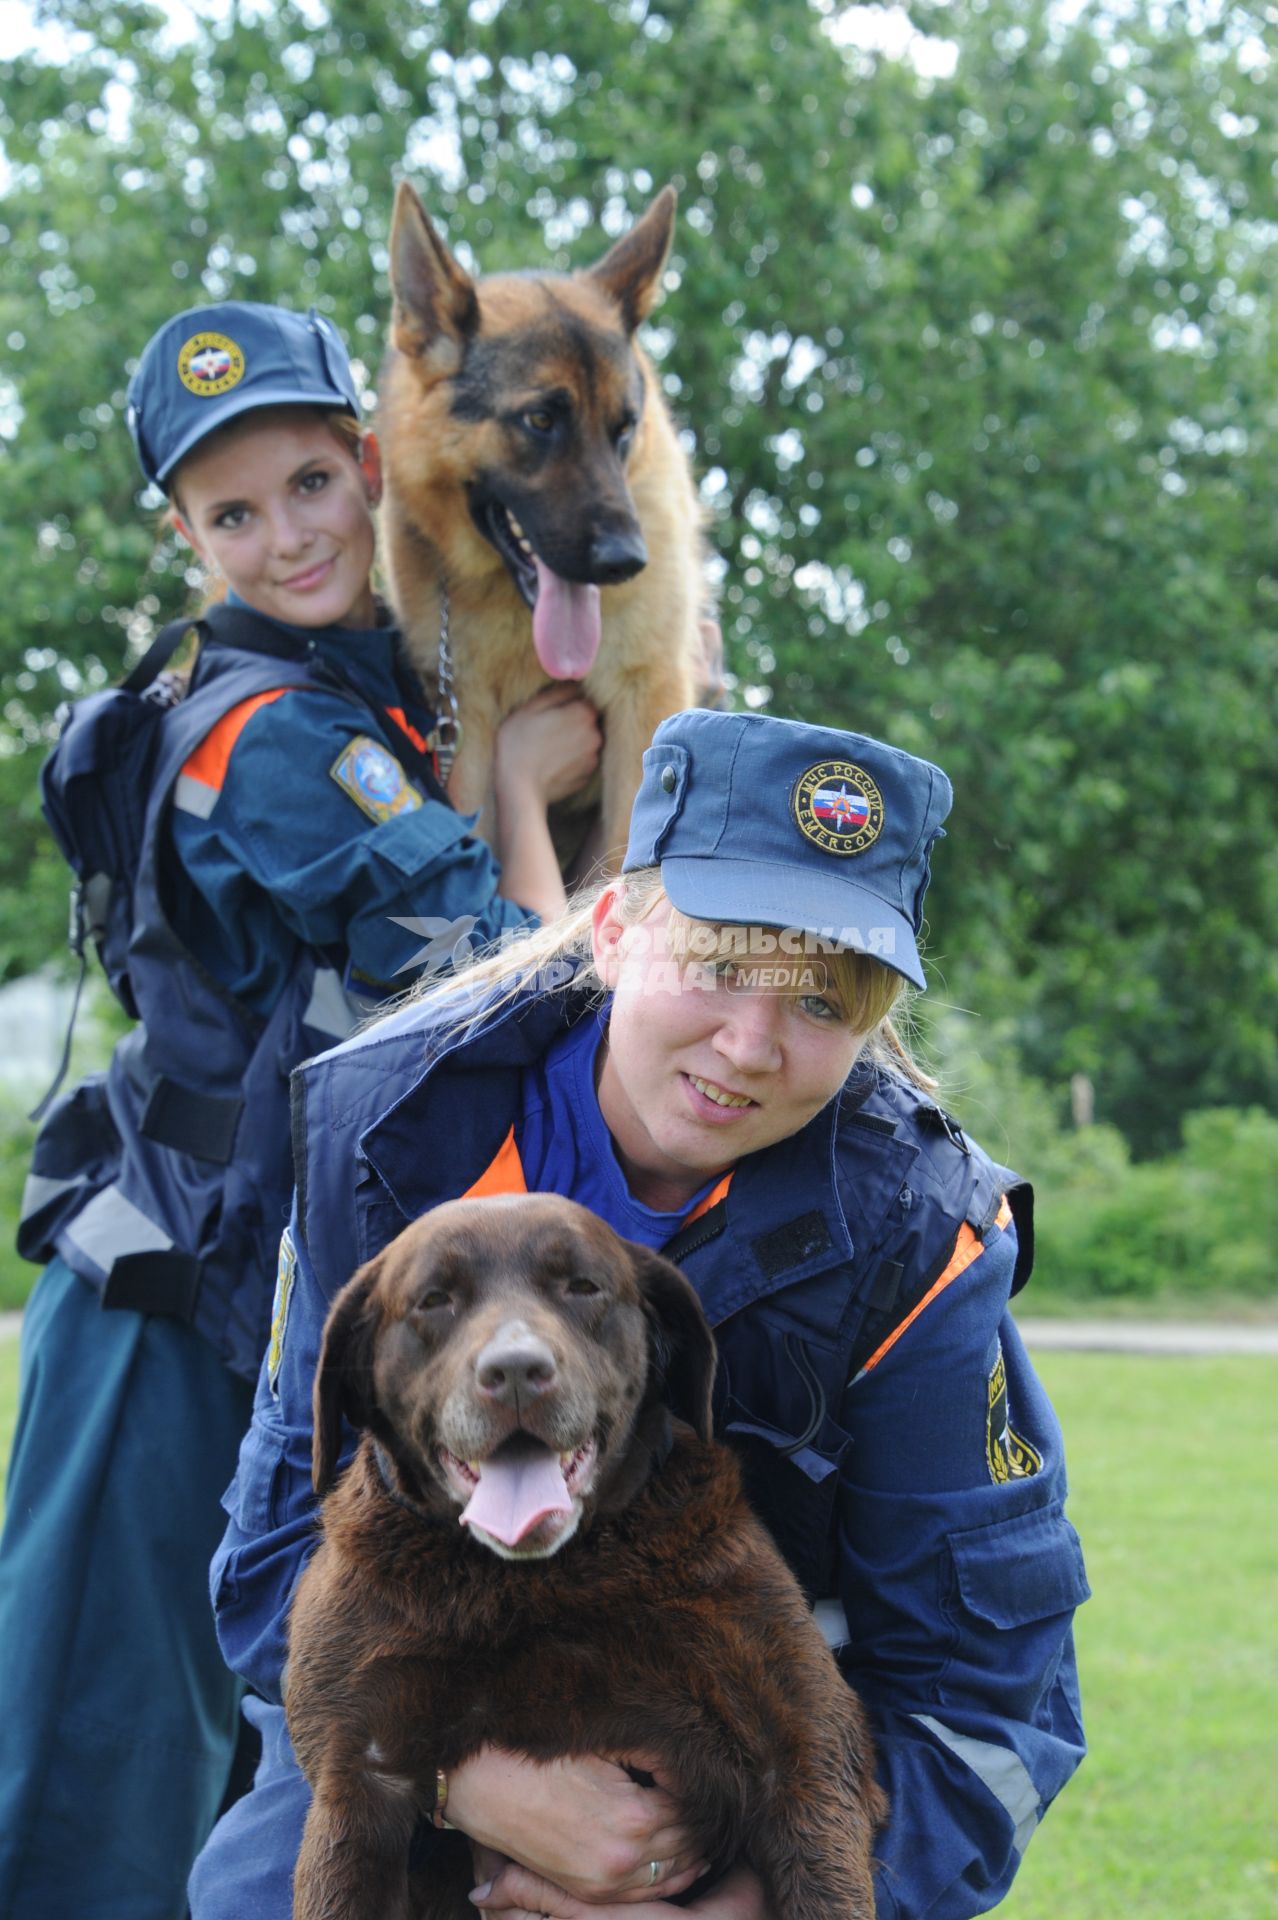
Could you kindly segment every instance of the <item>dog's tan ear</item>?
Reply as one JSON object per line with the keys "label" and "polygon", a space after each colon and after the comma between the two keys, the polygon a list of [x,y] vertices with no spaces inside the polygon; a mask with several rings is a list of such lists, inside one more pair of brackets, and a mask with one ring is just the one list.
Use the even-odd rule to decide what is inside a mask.
{"label": "dog's tan ear", "polygon": [[396,195],[389,239],[390,276],[394,300],[391,332],[392,344],[402,353],[424,361],[431,372],[441,375],[451,374],[460,366],[464,345],[478,326],[479,314],[476,287],[437,232],[412,186],[401,180]]}
{"label": "dog's tan ear", "polygon": [[662,272],[671,246],[677,198],[674,188],[665,186],[642,217],[586,274],[619,306],[625,326],[630,333],[646,318],[656,301]]}
{"label": "dog's tan ear", "polygon": [[313,1389],[313,1426],[312,1475],[314,1492],[322,1497],[333,1484],[340,1450],[343,1418],[356,1427],[366,1426],[371,1407],[374,1318],[369,1302],[379,1263],[372,1262],[360,1269],[335,1297],[326,1321]]}
{"label": "dog's tan ear", "polygon": [[690,1424],[703,1441],[713,1438],[712,1393],[717,1356],[713,1336],[695,1291],[679,1269],[656,1253],[635,1248],[637,1273],[649,1325],[652,1372],[656,1393],[675,1415]]}

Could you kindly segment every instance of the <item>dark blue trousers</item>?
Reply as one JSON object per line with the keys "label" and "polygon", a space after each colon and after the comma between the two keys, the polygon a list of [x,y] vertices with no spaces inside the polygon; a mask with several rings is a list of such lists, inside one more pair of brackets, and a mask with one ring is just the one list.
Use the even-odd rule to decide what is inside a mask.
{"label": "dark blue trousers", "polygon": [[213,1631],[207,1567],[224,1525],[220,1505],[251,1410],[251,1388],[230,1374],[206,1344],[176,1320],[101,1309],[95,1292],[56,1258],[41,1276],[23,1319],[19,1409],[0,1550],[0,1914],[7,1920],[183,1920],[187,1872],[218,1814],[235,1745],[241,1687],[223,1664]]}

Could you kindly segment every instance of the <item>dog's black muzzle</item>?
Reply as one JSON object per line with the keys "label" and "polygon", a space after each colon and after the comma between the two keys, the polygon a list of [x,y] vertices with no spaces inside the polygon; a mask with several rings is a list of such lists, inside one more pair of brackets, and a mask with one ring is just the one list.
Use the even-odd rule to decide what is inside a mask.
{"label": "dog's black muzzle", "polygon": [[646,566],[648,558],[647,547],[637,528],[633,533],[607,532],[595,535],[590,542],[586,577],[592,584],[615,585],[631,579]]}

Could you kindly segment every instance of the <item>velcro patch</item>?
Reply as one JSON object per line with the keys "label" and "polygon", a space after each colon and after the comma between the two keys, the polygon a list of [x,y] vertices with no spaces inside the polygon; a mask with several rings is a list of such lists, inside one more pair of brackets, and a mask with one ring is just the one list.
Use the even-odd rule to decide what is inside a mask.
{"label": "velcro patch", "polygon": [[331,776],[367,815],[379,823],[423,806],[422,796],[410,782],[401,764],[383,744],[368,736],[355,736],[344,749],[330,769]]}
{"label": "velcro patch", "polygon": [[1000,1344],[997,1359],[988,1380],[987,1459],[991,1480],[998,1485],[1014,1479],[1031,1477],[1039,1472],[1043,1464],[1042,1457],[1033,1446],[1014,1431],[1009,1422],[1005,1361]]}
{"label": "velcro patch", "polygon": [[824,1252],[832,1245],[830,1231],[824,1215],[819,1211],[812,1211],[760,1237],[754,1241],[754,1251],[765,1276],[772,1280],[784,1271]]}
{"label": "velcro patch", "polygon": [[296,1273],[296,1252],[289,1227],[284,1229],[280,1242],[267,1360],[268,1378],[271,1391],[278,1395],[277,1382],[282,1360],[286,1325]]}

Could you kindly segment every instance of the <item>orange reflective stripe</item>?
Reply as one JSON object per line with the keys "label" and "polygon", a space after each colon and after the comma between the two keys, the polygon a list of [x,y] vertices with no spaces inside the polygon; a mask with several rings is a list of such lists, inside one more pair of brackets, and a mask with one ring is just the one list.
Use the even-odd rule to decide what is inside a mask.
{"label": "orange reflective stripe", "polygon": [[[476,1198],[528,1192],[526,1177],[515,1138],[515,1129],[512,1125],[494,1159],[461,1198]],[[731,1183],[734,1170],[729,1170],[681,1224],[687,1226],[707,1212],[725,1196]]]}
{"label": "orange reflective stripe", "polygon": [[214,726],[184,764],[182,774],[217,792],[221,791],[232,752],[246,724],[261,707],[274,701],[292,689],[281,687],[248,698],[229,710]]}
{"label": "orange reflective stripe", "polygon": [[515,1130],[513,1124],[496,1156],[481,1176],[461,1198],[484,1197],[528,1192],[524,1171],[515,1139]]}
{"label": "orange reflective stripe", "polygon": [[[933,1300],[968,1268],[985,1251],[985,1243],[965,1221],[960,1227],[951,1257],[945,1268],[929,1290],[861,1367],[861,1375],[869,1371],[887,1354],[901,1336]],[[1005,1229],[1011,1222],[1013,1216],[1006,1196],[1004,1194],[994,1224],[998,1229]]]}
{"label": "orange reflective stripe", "polygon": [[429,755],[431,751],[427,739],[408,720],[404,709],[389,707],[384,710],[422,755]]}
{"label": "orange reflective stripe", "polygon": [[734,1169],[728,1171],[710,1191],[687,1216],[681,1225],[685,1228],[708,1212],[721,1200],[726,1196],[733,1177]]}

